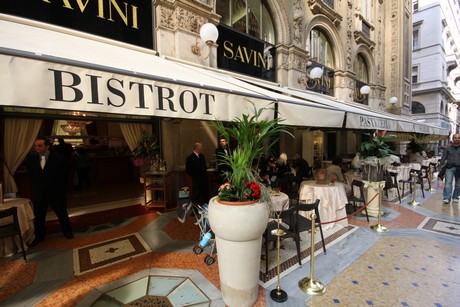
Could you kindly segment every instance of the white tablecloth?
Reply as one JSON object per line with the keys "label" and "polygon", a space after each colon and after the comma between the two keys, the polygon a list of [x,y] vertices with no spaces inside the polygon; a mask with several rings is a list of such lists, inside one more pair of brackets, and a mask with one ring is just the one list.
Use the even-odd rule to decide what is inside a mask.
{"label": "white tablecloth", "polygon": [[[348,201],[343,183],[336,182],[334,185],[319,185],[314,181],[302,181],[299,191],[299,201],[309,203],[313,203],[316,199],[320,199],[319,209],[320,217],[322,223],[339,219],[346,216],[346,209],[345,207]],[[348,226],[348,221],[346,218],[336,223],[344,227]],[[323,225],[323,229],[329,229],[334,227],[335,223],[331,223]],[[308,213],[301,212],[308,218],[310,218]]]}
{"label": "white tablecloth", "polygon": [[[27,244],[33,241],[34,237],[34,215],[32,205],[30,199],[20,198],[14,198],[10,199],[5,199],[4,204],[0,204],[0,210],[12,207],[17,207],[18,218],[20,225],[22,235],[24,242],[25,248],[27,251]],[[10,238],[0,239],[0,256],[10,256],[16,252],[20,251],[20,241],[17,236],[14,241]],[[0,223],[8,223],[13,222],[10,220],[5,222],[3,218]]]}

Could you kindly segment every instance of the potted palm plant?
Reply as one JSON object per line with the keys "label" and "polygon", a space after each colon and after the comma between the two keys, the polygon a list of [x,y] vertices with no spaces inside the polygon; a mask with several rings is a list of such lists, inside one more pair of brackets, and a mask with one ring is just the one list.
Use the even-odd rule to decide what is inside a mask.
{"label": "potted palm plant", "polygon": [[393,152],[387,142],[391,141],[392,138],[395,138],[395,135],[389,134],[385,130],[380,133],[377,129],[374,133],[364,133],[363,135],[367,140],[362,141],[360,146],[361,150],[360,157],[363,168],[363,179],[372,182],[378,182],[383,180],[384,170],[395,161],[399,160],[399,158],[393,155]]}
{"label": "potted palm plant", "polygon": [[145,167],[150,168],[157,156],[159,152],[159,146],[155,135],[146,131],[142,131],[140,137],[139,135],[138,144],[132,151],[132,159],[133,165],[140,168]]}
{"label": "potted palm plant", "polygon": [[419,141],[414,137],[410,141],[407,146],[406,152],[409,156],[409,161],[412,162],[422,162],[423,160],[426,156],[426,144],[423,143]]}
{"label": "potted palm plant", "polygon": [[232,151],[232,155],[223,157],[221,163],[230,168],[226,175],[230,180],[219,188],[219,195],[212,198],[209,203],[208,216],[211,228],[216,236],[220,281],[223,299],[227,306],[252,306],[257,299],[258,292],[262,235],[268,222],[270,198],[268,189],[260,182],[256,166],[262,154],[269,149],[281,133],[288,133],[280,123],[280,118],[264,119],[265,111],[270,110],[274,112],[271,108],[257,109],[255,107],[252,115],[243,114],[241,118],[236,118],[232,124],[228,126],[219,121],[214,121],[214,126],[220,135],[228,141],[237,140],[237,148]]}

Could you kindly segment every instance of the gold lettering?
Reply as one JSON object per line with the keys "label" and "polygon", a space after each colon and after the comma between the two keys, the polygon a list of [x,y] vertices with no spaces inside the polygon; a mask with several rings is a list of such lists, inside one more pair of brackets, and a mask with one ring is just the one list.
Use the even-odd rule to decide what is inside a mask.
{"label": "gold lettering", "polygon": [[117,0],[110,0],[109,3],[109,16],[110,16],[108,20],[110,21],[114,21],[112,18],[112,7],[115,7],[115,9],[118,13],[118,14],[124,22],[126,26],[127,24],[128,26],[128,19],[127,14],[128,16],[127,7],[127,3],[124,3],[125,8],[124,13],[124,15],[120,7],[116,1]]}
{"label": "gold lettering", "polygon": [[100,19],[105,19],[104,15],[104,11],[103,0],[98,0],[98,13],[97,17],[102,18]]}
{"label": "gold lettering", "polygon": [[132,27],[136,29],[140,29],[138,28],[137,15],[138,7],[134,6],[132,6]]}
{"label": "gold lettering", "polygon": [[[225,52],[224,50],[224,55],[226,58],[233,59],[234,53],[232,47],[233,47],[233,43],[231,42],[226,40],[225,42],[224,40],[224,46]],[[228,50],[228,54],[227,52]]]}
{"label": "gold lettering", "polygon": [[233,59],[236,60],[241,59],[239,60],[243,63],[245,63],[244,60],[240,46],[239,45],[236,51],[236,53]]}
{"label": "gold lettering", "polygon": [[[266,69],[267,69],[267,64],[265,60],[264,55],[260,52],[257,53],[259,60],[259,61],[257,62],[262,63],[263,68]],[[257,66],[260,67],[260,65]]]}
{"label": "gold lettering", "polygon": [[247,48],[243,46],[244,53],[246,62],[247,63],[249,64],[251,60],[253,54],[253,50],[252,49],[250,53],[248,57],[248,55]]}
{"label": "gold lettering", "polygon": [[89,2],[89,0],[87,0],[85,4],[82,3],[82,0],[77,0],[77,3],[79,7],[81,12],[83,13],[86,7]]}

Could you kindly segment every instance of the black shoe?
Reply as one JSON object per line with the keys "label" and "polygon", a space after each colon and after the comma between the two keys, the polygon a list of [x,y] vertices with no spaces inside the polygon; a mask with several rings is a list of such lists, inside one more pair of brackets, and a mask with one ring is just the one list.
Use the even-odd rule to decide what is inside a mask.
{"label": "black shoe", "polygon": [[44,240],[43,238],[35,238],[33,241],[28,244],[29,247],[33,247],[38,245],[38,244]]}
{"label": "black shoe", "polygon": [[73,233],[71,232],[66,232],[68,233],[64,233],[64,236],[68,239],[73,239],[74,237]]}

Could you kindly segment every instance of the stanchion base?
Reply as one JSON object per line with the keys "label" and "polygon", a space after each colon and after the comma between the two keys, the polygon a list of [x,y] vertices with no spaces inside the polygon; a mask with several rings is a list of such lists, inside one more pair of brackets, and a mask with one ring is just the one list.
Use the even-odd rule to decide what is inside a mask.
{"label": "stanchion base", "polygon": [[420,203],[414,200],[411,201],[407,203],[410,205],[415,206],[421,205],[420,204]]}
{"label": "stanchion base", "polygon": [[370,226],[371,229],[377,232],[387,232],[389,231],[388,228],[380,224],[378,224]]}
{"label": "stanchion base", "polygon": [[278,302],[284,302],[288,299],[288,295],[287,294],[284,290],[276,288],[277,289],[273,289],[270,293],[270,296],[273,301]]}
{"label": "stanchion base", "polygon": [[298,284],[300,289],[304,292],[310,295],[314,296],[318,295],[322,295],[326,292],[326,288],[322,283],[321,281],[315,279],[311,280],[311,279],[307,277],[302,279],[298,282]]}

